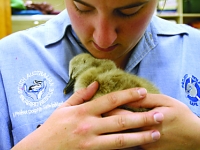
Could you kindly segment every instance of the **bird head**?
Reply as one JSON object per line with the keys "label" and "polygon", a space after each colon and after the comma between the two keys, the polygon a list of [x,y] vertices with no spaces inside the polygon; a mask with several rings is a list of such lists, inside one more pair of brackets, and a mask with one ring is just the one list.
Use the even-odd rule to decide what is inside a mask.
{"label": "bird head", "polygon": [[85,53],[81,54],[80,54],[74,57],[70,60],[69,67],[69,76],[70,78],[66,86],[63,91],[66,94],[70,92],[73,88],[77,77],[82,73],[89,68],[93,66],[92,64],[93,64],[95,59],[89,54]]}
{"label": "bird head", "polygon": [[116,68],[116,66],[114,62],[110,60],[104,59],[98,59],[94,58],[91,54],[86,53],[82,53],[72,58],[69,65],[69,73],[70,79],[67,85],[64,90],[64,93],[66,93],[70,92],[73,87],[77,77],[83,73],[85,71],[91,68],[94,68],[101,67],[101,69],[99,69],[99,73],[104,72],[111,69]]}
{"label": "bird head", "polygon": [[110,60],[106,59],[100,59],[94,58],[91,54],[85,53],[81,53],[83,54],[80,54],[76,56],[70,61],[69,70],[69,74],[72,79],[74,79],[82,73],[90,68],[94,67],[98,68],[96,67],[102,67],[101,72],[104,72],[111,69],[116,68],[116,66],[114,62]]}
{"label": "bird head", "polygon": [[94,66],[95,60],[96,59],[89,54],[85,53],[82,54],[80,54],[76,56],[70,61],[69,68],[69,76],[73,79],[75,79],[77,77],[86,70],[91,67]]}

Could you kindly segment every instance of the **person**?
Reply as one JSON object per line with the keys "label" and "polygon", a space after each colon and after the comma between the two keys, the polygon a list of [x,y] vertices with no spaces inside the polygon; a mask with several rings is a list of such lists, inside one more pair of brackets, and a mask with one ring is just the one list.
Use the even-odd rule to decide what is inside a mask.
{"label": "person", "polygon": [[[66,10],[42,25],[12,34],[0,41],[0,120],[1,124],[0,135],[0,149],[6,150],[41,149],[93,150],[120,149],[173,150],[197,150],[200,146],[200,118],[200,104],[199,100],[200,86],[199,82],[200,72],[198,68],[200,40],[200,31],[188,26],[175,24],[157,17],[154,13],[157,5],[157,0],[128,0],[124,1],[118,0],[65,0]],[[64,95],[63,90],[69,80],[68,69],[69,61],[76,55],[82,53],[89,53],[95,57],[113,60],[119,68],[147,79],[156,85],[163,94],[150,94],[143,88],[133,88],[110,93],[91,101],[90,100],[98,89],[99,85],[96,81],[87,87],[76,92]],[[134,107],[141,107],[150,108],[150,111],[133,113],[127,110],[123,110],[118,107],[125,104]]]}

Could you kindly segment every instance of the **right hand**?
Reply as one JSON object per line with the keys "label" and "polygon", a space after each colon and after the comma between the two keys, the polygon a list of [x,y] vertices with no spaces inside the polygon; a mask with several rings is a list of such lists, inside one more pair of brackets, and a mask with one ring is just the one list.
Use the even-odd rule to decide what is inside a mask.
{"label": "right hand", "polygon": [[151,130],[139,132],[127,133],[119,132],[124,130],[138,128],[146,126],[160,124],[154,118],[155,112],[135,113],[127,113],[127,115],[117,115],[102,117],[102,115],[124,104],[139,100],[145,97],[147,93],[140,94],[139,89],[135,88],[122,91],[114,92],[103,96],[91,101],[84,103],[86,101],[90,100],[95,93],[98,88],[98,84],[99,83],[95,82],[86,88],[78,91],[71,96],[68,100],[55,110],[45,123],[32,133],[26,137],[13,148],[13,150],[21,149],[19,150],[27,149],[31,150],[35,149],[40,150],[56,150],[54,149],[61,150],[98,150],[119,149],[137,146],[157,141],[160,137],[160,133],[156,130]]}

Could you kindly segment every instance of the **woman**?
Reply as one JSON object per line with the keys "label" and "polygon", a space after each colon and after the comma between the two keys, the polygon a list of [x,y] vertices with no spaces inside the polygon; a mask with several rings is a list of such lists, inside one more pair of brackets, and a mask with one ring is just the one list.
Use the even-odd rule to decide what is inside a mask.
{"label": "woman", "polygon": [[[195,66],[199,58],[199,47],[200,33],[196,30],[183,25],[176,25],[164,20],[160,19],[153,15],[157,4],[157,0],[128,0],[124,1],[118,0],[66,0],[66,10],[43,25],[11,35],[0,41],[0,90],[1,108],[0,112],[1,128],[0,136],[1,142],[0,148],[17,150],[28,149],[86,149],[91,150],[137,148],[151,150],[199,149],[200,145],[198,141],[200,137],[199,129],[200,123],[200,113],[198,96],[199,88],[198,80],[200,72]],[[94,57],[111,59],[121,68],[128,72],[141,76],[153,82],[163,94],[148,94],[144,88],[137,88],[111,93],[86,103],[94,94],[98,87],[98,83],[94,82],[88,87],[73,94],[63,95],[62,91],[69,79],[68,74],[68,64],[72,57],[83,52],[91,53]],[[150,112],[134,113],[116,108],[124,104],[129,104],[130,106],[152,108]]]}

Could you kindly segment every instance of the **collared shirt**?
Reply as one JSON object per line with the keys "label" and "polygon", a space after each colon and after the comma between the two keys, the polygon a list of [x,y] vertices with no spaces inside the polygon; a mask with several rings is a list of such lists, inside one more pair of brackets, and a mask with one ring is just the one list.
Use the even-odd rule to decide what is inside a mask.
{"label": "collared shirt", "polygon": [[[81,44],[71,27],[69,18],[66,9],[64,11],[46,23],[42,25],[16,33],[1,40],[0,43],[0,118],[1,125],[0,132],[0,149],[6,150],[9,149],[23,138],[33,131],[49,117],[52,112],[66,100],[68,99],[72,92],[66,95],[63,94],[63,90],[69,80],[68,69],[69,61],[76,55],[80,53],[87,52]],[[154,16],[151,21],[144,35],[133,51],[124,71],[132,73],[145,78],[151,81],[160,89],[161,93],[168,95],[184,103],[198,116],[200,116],[200,72],[198,66],[200,55],[200,32],[197,30],[185,25],[177,25]]]}

